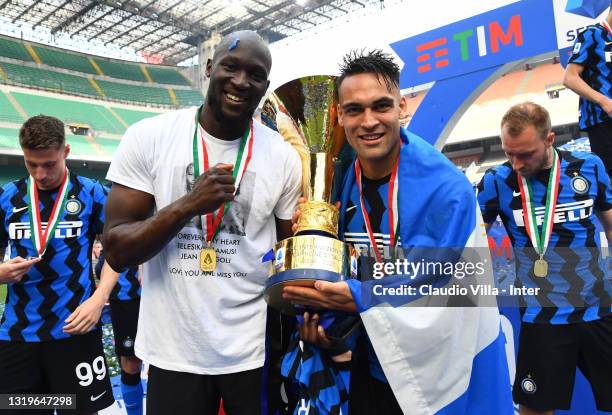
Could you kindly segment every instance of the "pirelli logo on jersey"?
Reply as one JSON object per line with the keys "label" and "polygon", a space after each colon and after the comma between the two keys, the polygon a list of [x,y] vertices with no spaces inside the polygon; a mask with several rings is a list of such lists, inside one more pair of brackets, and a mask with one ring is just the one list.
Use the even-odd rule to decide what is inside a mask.
{"label": "pirelli logo on jersey", "polygon": [[[83,222],[81,221],[62,221],[64,222],[59,222],[55,230],[54,238],[64,239],[78,237],[82,234]],[[16,222],[9,225],[9,235],[10,239],[30,239],[31,235],[30,222]],[[43,222],[42,224],[43,232],[47,226],[47,222]]]}
{"label": "pirelli logo on jersey", "polygon": [[[581,201],[557,205],[554,214],[554,223],[574,222],[589,218],[593,212],[593,205],[594,203],[592,199],[589,199]],[[522,209],[517,210],[513,210],[513,215],[517,226],[521,227],[525,226],[524,218]],[[541,226],[544,218],[545,208],[543,207],[538,207],[535,209],[537,225]]]}

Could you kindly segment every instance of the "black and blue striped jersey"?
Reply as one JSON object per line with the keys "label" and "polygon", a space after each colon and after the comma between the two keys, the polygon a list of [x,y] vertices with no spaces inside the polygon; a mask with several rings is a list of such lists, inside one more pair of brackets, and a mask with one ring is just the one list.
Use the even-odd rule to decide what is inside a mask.
{"label": "black and blue striped jersey", "polygon": [[[390,175],[374,181],[363,176],[362,180],[363,188],[363,197],[366,211],[368,215],[373,234],[384,261],[392,261],[396,256],[395,250],[390,245],[390,229],[388,211],[388,196]],[[347,205],[345,209],[346,227],[343,237],[344,241],[353,245],[359,253],[361,262],[360,269],[373,270],[373,265],[377,260],[374,250],[370,241],[362,212],[358,186],[356,182],[352,186]],[[372,376],[383,382],[388,383],[369,338],[366,343],[369,371]],[[372,278],[371,275],[362,275],[362,279]],[[398,241],[397,246],[402,245]]]}
{"label": "black and blue striped jersey", "polygon": [[[525,295],[520,298],[524,322],[562,324],[595,320],[611,314],[612,285],[601,255],[601,242],[596,231],[595,216],[596,211],[603,212],[612,208],[612,193],[610,189],[610,181],[602,162],[598,157],[589,153],[558,151],[560,159],[560,182],[551,237],[544,258],[548,263],[548,275],[544,278],[534,276],[533,268],[534,261],[539,258],[526,231],[521,196],[516,175],[509,162],[488,170],[478,186],[478,200],[484,221],[491,224],[499,214],[515,250],[516,274],[515,287],[539,288],[538,295]],[[546,193],[550,169],[541,171],[531,179],[536,220],[540,233],[544,217]]]}
{"label": "black and blue striped jersey", "polygon": [[[580,76],[590,87],[608,97],[612,98],[612,34],[601,23],[588,27],[588,28],[578,34],[569,62],[583,66],[584,70]],[[580,128],[583,130],[606,121],[610,121],[610,116],[598,105],[582,97],[580,99]]]}
{"label": "black and blue striped jersey", "polygon": [[[121,273],[114,288],[110,295],[109,300],[112,301],[126,301],[140,299],[141,291],[141,286],[138,277],[138,267],[131,267]],[[101,272],[105,259],[104,251],[103,253],[102,251],[95,269],[96,278],[100,278]]]}
{"label": "black and blue striped jersey", "polygon": [[[4,313],[0,322],[0,340],[35,342],[66,338],[71,336],[62,331],[66,318],[83,302],[90,297],[95,287],[91,267],[91,252],[96,234],[103,232],[106,192],[102,185],[90,179],[71,174],[65,208],[41,261],[33,266],[20,282],[8,284],[7,295]],[[0,191],[0,247],[10,247],[11,257],[38,256],[31,239],[30,214],[27,203],[27,180],[23,178],[5,185]],[[43,230],[51,213],[58,189],[50,191],[38,191]]]}

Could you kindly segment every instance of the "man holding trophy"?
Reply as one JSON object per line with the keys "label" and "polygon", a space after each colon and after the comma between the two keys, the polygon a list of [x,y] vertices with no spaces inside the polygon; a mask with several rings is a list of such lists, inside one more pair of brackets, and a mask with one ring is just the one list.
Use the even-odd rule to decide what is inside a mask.
{"label": "man holding trophy", "polygon": [[[399,90],[399,68],[388,55],[376,50],[371,52],[351,53],[345,57],[336,83],[337,117],[356,156],[346,172],[338,192],[341,204],[338,234],[341,239],[357,247],[361,258],[361,278],[337,282],[322,277],[310,287],[286,283],[282,289],[282,300],[317,310],[334,310],[351,313],[357,311],[363,323],[361,345],[345,352],[343,358],[353,360],[350,383],[349,414],[427,414],[441,412],[448,414],[484,413],[513,414],[508,371],[497,308],[396,307],[380,306],[370,291],[373,269],[364,270],[363,263],[374,266],[393,261],[396,252],[429,247],[461,249],[471,246],[487,246],[481,227],[482,222],[473,191],[465,176],[441,154],[423,140],[399,127],[399,116],[406,103]],[[301,339],[323,348],[330,347],[330,340],[319,315],[305,314],[300,330]],[[404,303],[417,304],[420,298],[405,296]],[[295,216],[300,218],[307,213],[302,211]],[[411,284],[420,284],[418,276]]]}

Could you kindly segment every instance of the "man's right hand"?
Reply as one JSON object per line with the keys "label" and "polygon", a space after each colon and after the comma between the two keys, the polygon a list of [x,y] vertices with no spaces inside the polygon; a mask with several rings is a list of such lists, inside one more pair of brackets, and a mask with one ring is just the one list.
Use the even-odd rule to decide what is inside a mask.
{"label": "man's right hand", "polygon": [[235,180],[232,174],[233,169],[233,165],[229,164],[219,163],[214,166],[198,177],[191,192],[186,196],[191,210],[196,215],[207,214],[216,211],[222,204],[233,200],[235,189],[234,185]]}
{"label": "man's right hand", "polygon": [[19,282],[32,266],[41,260],[40,258],[25,259],[19,256],[15,257],[10,260],[0,264],[0,283],[12,283]]}

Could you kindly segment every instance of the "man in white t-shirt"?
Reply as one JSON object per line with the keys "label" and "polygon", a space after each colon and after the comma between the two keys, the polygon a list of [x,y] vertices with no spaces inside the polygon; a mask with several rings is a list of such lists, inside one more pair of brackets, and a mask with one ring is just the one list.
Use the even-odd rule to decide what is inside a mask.
{"label": "man in white t-shirt", "polygon": [[217,414],[220,398],[228,415],[260,414],[265,343],[266,305],[263,299],[263,286],[269,271],[261,259],[277,240],[291,235],[291,218],[301,191],[301,166],[299,156],[279,135],[253,119],[252,114],[266,91],[271,64],[270,52],[261,38],[252,31],[239,31],[224,37],[205,68],[210,84],[203,107],[175,111],[140,121],[128,129],[115,155],[107,176],[114,184],[107,200],[106,232],[107,260],[115,270],[145,262],[140,315],[135,350],[138,357],[151,364],[148,387],[147,410],[148,414]]}

